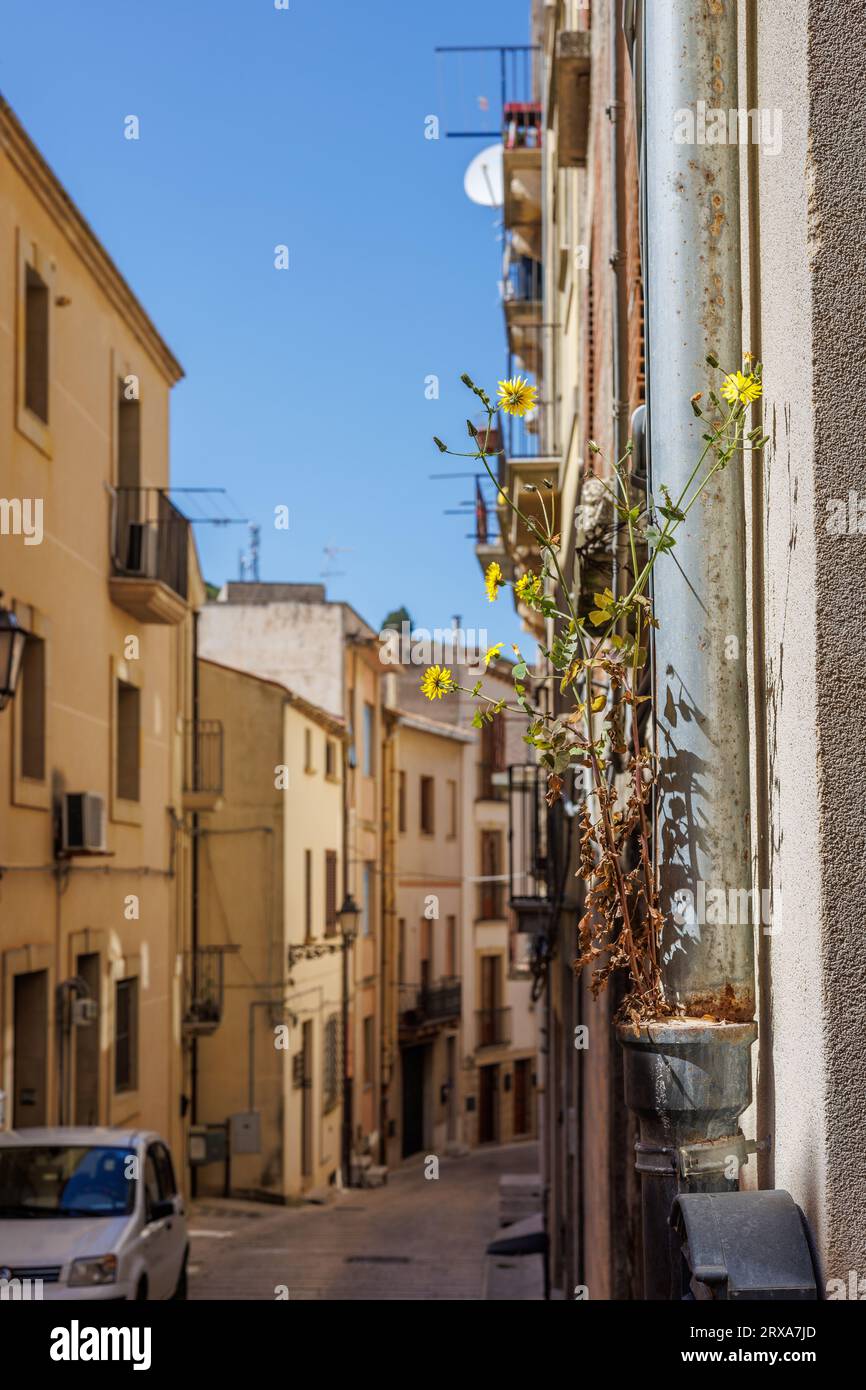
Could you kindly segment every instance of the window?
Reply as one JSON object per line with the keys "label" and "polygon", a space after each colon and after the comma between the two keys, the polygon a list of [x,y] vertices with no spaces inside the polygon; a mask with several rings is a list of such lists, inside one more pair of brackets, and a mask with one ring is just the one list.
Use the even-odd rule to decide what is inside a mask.
{"label": "window", "polygon": [[374,707],[368,703],[364,703],[364,710],[363,734],[364,738],[363,757],[363,766],[364,776],[374,777],[375,769],[374,744],[375,722],[375,714]]}
{"label": "window", "polygon": [[420,829],[422,833],[432,835],[434,831],[434,778],[427,776],[421,776],[420,783]]}
{"label": "window", "polygon": [[118,679],[117,686],[116,790],[118,798],[135,802],[140,799],[140,692],[138,688]]}
{"label": "window", "polygon": [[305,938],[309,941],[312,937],[312,893],[313,889],[312,878],[312,851],[308,849],[304,851],[304,910]]}
{"label": "window", "polygon": [[398,775],[398,831],[403,834],[406,830],[406,772],[400,771]]}
{"label": "window", "polygon": [[362,935],[366,937],[371,935],[373,930],[374,900],[374,865],[368,862],[364,864],[363,875],[362,902]]}
{"label": "window", "polygon": [[32,265],[27,264],[25,274],[24,334],[24,405],[44,423],[48,423],[49,367],[49,287]]}
{"label": "window", "polygon": [[457,783],[453,780],[448,780],[447,787],[448,829],[447,834],[449,838],[456,838],[457,834]]}
{"label": "window", "polygon": [[457,966],[457,943],[456,916],[448,915],[446,922],[446,963],[445,974],[450,978],[456,977],[459,973]]}
{"label": "window", "polygon": [[138,1082],[137,1056],[138,1048],[138,978],[129,978],[117,982],[115,994],[115,1092],[136,1090]]}
{"label": "window", "polygon": [[312,730],[309,728],[305,728],[304,735],[304,764],[306,773],[311,773],[315,771],[313,760],[312,735]]}
{"label": "window", "polygon": [[326,737],[325,742],[325,774],[327,778],[334,780],[338,778],[337,767],[337,747],[334,740]]}
{"label": "window", "polygon": [[332,850],[325,850],[325,933],[329,936],[335,936],[337,929],[337,852]]}
{"label": "window", "polygon": [[432,920],[425,918],[421,920],[420,933],[420,984],[422,991],[429,989],[432,982],[433,972],[433,949]]}
{"label": "window", "polygon": [[21,667],[20,684],[17,696],[20,712],[20,772],[22,777],[42,781],[45,777],[46,692],[45,687],[45,644],[39,637],[29,636],[25,644]]}
{"label": "window", "polygon": [[323,1078],[323,1111],[326,1113],[334,1108],[338,1102],[339,1084],[338,1078],[339,1064],[339,1015],[331,1014],[324,1023],[323,1052],[324,1073]]}
{"label": "window", "polygon": [[372,1015],[368,1015],[363,1022],[363,1069],[364,1083],[370,1086],[373,1082],[374,1074],[374,1019]]}
{"label": "window", "polygon": [[120,377],[118,385],[117,432],[117,482],[120,489],[138,489],[141,483],[140,468],[140,401],[137,394],[131,394],[135,389],[131,378],[129,384]]}
{"label": "window", "polygon": [[154,1160],[162,1200],[171,1199],[177,1195],[177,1189],[171,1157],[168,1151],[162,1143],[154,1143],[149,1150]]}
{"label": "window", "polygon": [[500,831],[481,831],[481,873],[479,887],[478,917],[482,919],[502,919],[505,915],[505,884],[503,880],[503,869],[502,835]]}

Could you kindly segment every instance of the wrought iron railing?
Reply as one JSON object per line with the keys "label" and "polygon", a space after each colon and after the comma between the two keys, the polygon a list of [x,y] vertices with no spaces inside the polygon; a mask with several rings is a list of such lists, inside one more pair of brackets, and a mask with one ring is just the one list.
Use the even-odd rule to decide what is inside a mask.
{"label": "wrought iron railing", "polygon": [[190,793],[209,793],[220,796],[224,788],[224,730],[220,720],[187,720],[184,727],[184,772],[183,791]]}
{"label": "wrought iron railing", "polygon": [[426,1023],[443,1022],[453,1018],[459,1018],[461,1011],[462,987],[460,979],[453,977],[446,977],[431,985],[400,984],[398,994],[398,1007],[401,1023],[404,1027],[416,1027]]}
{"label": "wrought iron railing", "polygon": [[164,489],[120,487],[112,490],[111,525],[110,541],[112,566],[115,575],[161,581],[182,598],[186,598],[188,591],[188,554],[189,520],[171,503]]}

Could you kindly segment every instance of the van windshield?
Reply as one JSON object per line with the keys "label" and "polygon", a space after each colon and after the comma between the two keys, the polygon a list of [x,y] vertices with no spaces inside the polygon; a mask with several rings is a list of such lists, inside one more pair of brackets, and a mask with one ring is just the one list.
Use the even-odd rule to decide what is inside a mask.
{"label": "van windshield", "polygon": [[138,1161],[134,1152],[125,1148],[58,1145],[0,1147],[0,1220],[66,1216],[114,1216],[130,1214],[133,1210]]}

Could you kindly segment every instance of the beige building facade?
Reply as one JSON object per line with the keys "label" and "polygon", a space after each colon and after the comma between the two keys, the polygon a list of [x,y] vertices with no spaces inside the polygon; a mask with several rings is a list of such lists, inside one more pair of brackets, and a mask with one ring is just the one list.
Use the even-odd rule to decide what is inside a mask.
{"label": "beige building facade", "polygon": [[193,704],[193,612],[205,599],[189,525],[169,500],[168,397],[182,370],[104,250],[7,106],[0,103],[0,418],[3,483],[0,586],[28,636],[19,690],[0,718],[0,1076],[6,1127],[77,1122],[154,1127],[170,1141],[180,1173],[185,1160],[183,1019],[191,900],[191,848],[185,799],[192,788]]}
{"label": "beige building facade", "polygon": [[381,988],[382,919],[384,899],[382,813],[383,764],[382,667],[375,633],[348,604],[328,601],[322,585],[270,583],[229,583],[202,612],[200,630],[201,655],[285,685],[347,727],[347,739],[343,755],[344,817],[341,844],[340,905],[349,898],[359,909],[357,937],[350,952],[348,1067],[351,1148],[356,1160],[381,1162],[384,1140],[382,1109]]}
{"label": "beige building facade", "polygon": [[200,662],[200,704],[203,720],[220,721],[225,739],[224,791],[218,807],[199,817],[198,951],[214,971],[222,971],[220,1026],[197,1038],[196,1123],[205,1126],[227,1126],[233,1149],[228,1173],[218,1164],[200,1169],[197,1190],[288,1199],[337,1183],[341,1164],[343,1080],[343,944],[338,916],[342,866],[344,724],[276,683],[205,660]]}

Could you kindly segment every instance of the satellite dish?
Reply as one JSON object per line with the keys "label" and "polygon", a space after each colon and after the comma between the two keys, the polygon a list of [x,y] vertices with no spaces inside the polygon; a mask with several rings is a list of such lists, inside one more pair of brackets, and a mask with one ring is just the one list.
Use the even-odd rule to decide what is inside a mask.
{"label": "satellite dish", "polygon": [[502,207],[504,202],[503,159],[503,145],[500,143],[483,149],[472,161],[465,172],[464,187],[468,198],[476,204],[487,207]]}

